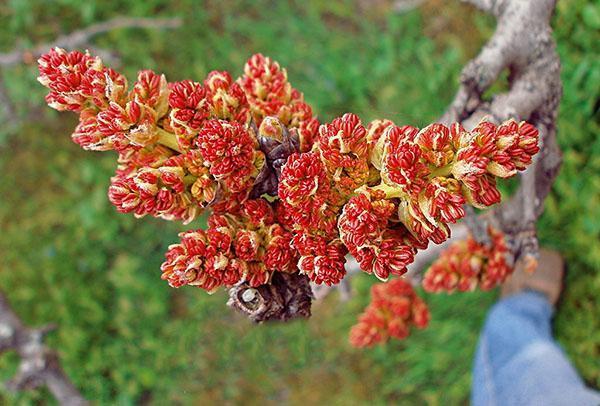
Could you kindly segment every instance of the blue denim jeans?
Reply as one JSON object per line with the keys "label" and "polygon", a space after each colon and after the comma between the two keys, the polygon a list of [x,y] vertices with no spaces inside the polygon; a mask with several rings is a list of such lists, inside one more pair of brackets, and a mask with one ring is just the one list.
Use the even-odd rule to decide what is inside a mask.
{"label": "blue denim jeans", "polygon": [[473,380],[471,399],[473,405],[496,405],[500,406],[511,405],[600,405],[600,393],[587,388],[562,350],[553,339],[551,333],[551,320],[553,308],[544,295],[533,291],[525,291],[521,293],[504,299],[495,304],[489,313],[482,333],[480,337],[474,363]]}

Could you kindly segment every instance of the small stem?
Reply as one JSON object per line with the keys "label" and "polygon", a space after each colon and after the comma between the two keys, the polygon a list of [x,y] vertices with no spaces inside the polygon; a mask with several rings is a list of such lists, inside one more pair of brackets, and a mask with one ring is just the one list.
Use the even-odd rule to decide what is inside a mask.
{"label": "small stem", "polygon": [[393,187],[386,184],[382,181],[379,185],[372,187],[371,189],[383,191],[388,199],[392,198],[396,198],[404,196],[404,192],[402,191],[398,188]]}
{"label": "small stem", "polygon": [[197,177],[191,174],[189,174],[184,177],[183,181],[186,186],[189,186],[193,184],[197,179]]}
{"label": "small stem", "polygon": [[177,141],[176,135],[159,127],[157,127],[158,137],[158,143],[182,154],[182,151]]}
{"label": "small stem", "polygon": [[451,164],[433,169],[429,175],[430,179],[437,177],[447,177],[451,174],[453,166],[453,162]]}

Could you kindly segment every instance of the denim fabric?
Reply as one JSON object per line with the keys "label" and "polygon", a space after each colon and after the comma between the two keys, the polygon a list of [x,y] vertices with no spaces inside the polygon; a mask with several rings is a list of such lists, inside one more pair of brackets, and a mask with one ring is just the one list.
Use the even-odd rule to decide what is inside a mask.
{"label": "denim fabric", "polygon": [[506,298],[496,303],[489,313],[479,342],[475,358],[471,399],[473,405],[496,405],[500,406],[521,405],[584,405],[600,406],[600,393],[588,389],[551,335],[551,319],[554,309],[543,294],[532,291],[526,291],[517,295]]}

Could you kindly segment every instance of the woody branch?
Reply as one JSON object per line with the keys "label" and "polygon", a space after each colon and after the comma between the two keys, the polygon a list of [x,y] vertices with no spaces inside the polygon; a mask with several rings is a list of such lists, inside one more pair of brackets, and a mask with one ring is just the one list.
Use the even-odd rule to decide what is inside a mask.
{"label": "woody branch", "polygon": [[88,404],[70,380],[62,368],[57,353],[46,346],[43,341],[46,334],[55,328],[50,325],[37,328],[26,327],[12,309],[4,295],[0,291],[0,354],[9,351],[16,351],[20,358],[20,363],[16,375],[4,385],[11,392],[37,388],[41,386],[46,386],[61,405],[83,405]]}
{"label": "woody branch", "polygon": [[[511,250],[513,263],[521,259],[530,261],[538,256],[538,243],[535,224],[543,211],[544,203],[561,164],[561,155],[556,138],[556,122],[562,90],[560,75],[560,63],[550,24],[550,20],[556,4],[555,0],[524,1],[516,0],[465,0],[497,18],[497,27],[495,33],[477,56],[466,65],[461,74],[461,84],[455,98],[442,118],[441,122],[461,121],[466,128],[473,127],[483,116],[497,122],[511,118],[528,120],[540,130],[540,151],[534,159],[534,163],[522,174],[519,188],[513,197],[487,213],[476,217],[472,213],[467,222],[476,239],[484,243],[486,225],[492,223],[506,234]],[[507,92],[494,95],[490,100],[483,99],[482,95],[499,77],[506,68],[509,72],[509,88]]]}
{"label": "woody branch", "polygon": [[[91,25],[88,27],[65,34],[58,37],[53,41],[36,45],[30,48],[19,48],[7,53],[0,53],[0,66],[5,67],[22,63],[33,63],[38,57],[46,52],[51,48],[58,47],[73,49],[85,46],[90,47],[90,42],[93,37],[116,29],[131,28],[170,29],[180,27],[183,22],[181,18],[147,18],[117,17],[109,20]],[[95,49],[94,52],[104,57],[109,56],[106,51]]]}

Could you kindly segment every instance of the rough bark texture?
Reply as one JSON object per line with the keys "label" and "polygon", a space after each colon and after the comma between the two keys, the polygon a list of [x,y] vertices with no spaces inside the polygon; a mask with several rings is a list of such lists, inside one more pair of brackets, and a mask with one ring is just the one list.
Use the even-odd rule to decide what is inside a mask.
{"label": "rough bark texture", "polygon": [[[538,257],[538,243],[535,224],[543,210],[544,202],[561,165],[561,154],[556,141],[556,122],[562,90],[560,75],[560,62],[552,35],[550,20],[557,0],[464,0],[497,17],[497,30],[476,58],[466,65],[461,75],[461,86],[441,122],[461,121],[465,127],[470,128],[485,116],[498,123],[510,118],[529,121],[540,130],[540,150],[533,163],[521,177],[519,189],[513,197],[485,214],[476,217],[471,213],[467,222],[476,239],[485,241],[487,224],[493,224],[506,234],[512,253],[511,261],[515,262],[520,259],[530,260]],[[482,95],[498,78],[504,69],[509,69],[509,92],[495,95],[489,100],[483,100]]]}
{"label": "rough bark texture", "polygon": [[227,303],[231,307],[239,311],[255,322],[259,323],[265,321],[276,320],[285,321],[295,318],[309,318],[311,313],[312,294],[308,278],[304,275],[275,272],[270,283],[254,288],[243,282],[230,289],[229,294],[230,298]]}
{"label": "rough bark texture", "polygon": [[15,377],[4,385],[9,391],[19,391],[34,388],[45,385],[61,405],[87,405],[86,401],[71,382],[61,367],[58,356],[55,352],[44,345],[43,340],[45,335],[55,327],[49,326],[38,328],[29,328],[25,326],[11,308],[3,294],[0,292],[0,353],[11,351],[16,351],[21,360]]}

